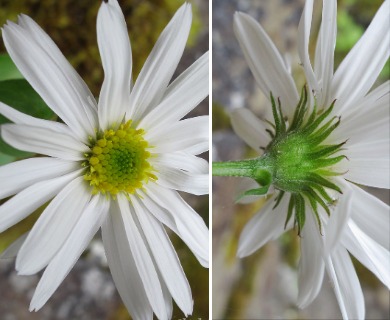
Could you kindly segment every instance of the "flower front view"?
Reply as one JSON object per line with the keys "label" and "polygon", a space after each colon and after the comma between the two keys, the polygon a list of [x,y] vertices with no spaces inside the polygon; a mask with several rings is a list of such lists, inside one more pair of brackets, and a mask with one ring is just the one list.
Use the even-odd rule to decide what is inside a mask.
{"label": "flower front view", "polygon": [[273,120],[260,121],[250,110],[242,108],[233,111],[231,117],[234,130],[245,142],[259,153],[258,158],[241,161],[213,163],[213,175],[250,177],[256,181],[258,187],[247,190],[241,196],[267,196],[265,205],[245,226],[240,237],[237,256],[244,257],[249,256],[269,241],[277,238],[288,229],[295,228],[300,238],[301,255],[299,265],[298,286],[299,290],[297,305],[302,308],[308,306],[318,295],[326,271],[331,281],[344,319],[364,319],[365,313],[363,293],[350,254],[356,258],[390,289],[390,225],[389,206],[362,189],[359,185],[390,189],[389,81],[375,88],[373,86],[389,57],[390,47],[389,21],[390,1],[384,1],[367,30],[334,72],[334,51],[336,39],[336,0],[322,0],[322,19],[316,47],[314,65],[309,60],[309,41],[314,0],[306,0],[298,31],[298,45],[300,64],[304,72],[306,84],[302,89],[296,87],[288,66],[262,27],[249,15],[239,12],[234,16],[234,30],[241,48],[257,83],[270,102]]}
{"label": "flower front view", "polygon": [[24,76],[52,110],[62,119],[63,123],[33,118],[0,103],[0,113],[14,123],[1,125],[1,137],[14,148],[43,155],[39,157],[23,160],[0,167],[0,199],[12,197],[0,207],[0,231],[6,230],[46,203],[50,202],[29,233],[14,244],[12,250],[17,250],[16,269],[20,275],[32,275],[45,268],[30,305],[30,310],[38,310],[44,305],[72,268],[96,232],[101,228],[103,242],[112,276],[122,299],[134,319],[152,319],[154,314],[160,319],[169,319],[172,315],[172,298],[186,315],[192,314],[193,302],[189,285],[175,251],[165,230],[164,225],[175,232],[188,246],[203,266],[208,267],[208,230],[203,220],[181,197],[177,190],[199,195],[208,193],[208,162],[196,156],[208,150],[208,115],[180,120],[208,96],[208,53],[206,53],[170,84],[171,79],[184,50],[192,21],[191,6],[185,3],[177,12],[162,33],[134,84],[132,80],[132,56],[124,17],[116,0],[102,2],[97,19],[98,41],[105,77],[97,103],[86,85],[45,32],[29,17],[21,15],[17,24],[9,22],[3,27],[3,39],[8,52]]}

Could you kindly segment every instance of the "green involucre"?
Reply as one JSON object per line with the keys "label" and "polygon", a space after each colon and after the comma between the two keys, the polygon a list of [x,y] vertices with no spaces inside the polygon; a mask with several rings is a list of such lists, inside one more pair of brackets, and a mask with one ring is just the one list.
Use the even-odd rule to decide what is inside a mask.
{"label": "green involucre", "polygon": [[328,192],[332,190],[342,194],[341,189],[332,181],[330,177],[342,174],[334,170],[334,165],[347,157],[339,154],[345,142],[337,144],[328,144],[324,143],[329,136],[340,124],[340,117],[327,118],[331,115],[335,101],[327,108],[318,111],[316,101],[312,109],[309,105],[306,85],[302,90],[300,99],[296,108],[291,122],[286,121],[282,111],[280,101],[276,102],[271,92],[271,99],[274,122],[270,124],[274,130],[267,130],[272,140],[264,149],[264,154],[259,158],[233,162],[213,163],[213,175],[228,176],[243,176],[252,178],[260,184],[260,188],[249,190],[243,193],[240,197],[251,195],[263,195],[267,193],[271,183],[279,192],[275,200],[275,209],[287,192],[290,196],[285,226],[294,214],[294,224],[300,233],[305,223],[307,205],[312,208],[321,232],[321,222],[318,211],[319,206],[323,208],[328,215],[330,215],[329,207],[334,201]]}

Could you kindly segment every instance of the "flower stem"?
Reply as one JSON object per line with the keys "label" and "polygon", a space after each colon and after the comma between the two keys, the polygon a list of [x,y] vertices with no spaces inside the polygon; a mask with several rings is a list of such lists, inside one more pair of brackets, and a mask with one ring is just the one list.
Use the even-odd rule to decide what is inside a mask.
{"label": "flower stem", "polygon": [[215,176],[226,176],[243,177],[247,177],[251,178],[255,180],[260,184],[264,186],[268,186],[271,182],[272,178],[270,167],[267,163],[265,158],[260,157],[260,158],[245,160],[236,161],[220,162],[213,162],[212,167],[212,174]]}

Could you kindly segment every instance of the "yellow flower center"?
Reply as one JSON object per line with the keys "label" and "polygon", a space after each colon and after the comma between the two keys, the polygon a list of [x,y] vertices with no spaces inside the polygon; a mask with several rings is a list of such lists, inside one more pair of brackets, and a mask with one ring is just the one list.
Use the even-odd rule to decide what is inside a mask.
{"label": "yellow flower center", "polygon": [[157,180],[157,177],[151,172],[154,170],[148,161],[151,155],[147,150],[149,147],[148,143],[144,138],[144,130],[131,127],[132,122],[131,120],[123,124],[121,124],[117,130],[109,129],[98,135],[97,140],[93,142],[90,148],[91,152],[86,155],[87,161],[83,164],[89,168],[83,179],[88,180],[93,189],[91,193],[95,194],[100,192],[104,194],[109,194],[113,196],[120,192],[124,192],[132,194],[136,192],[136,189],[141,188],[150,179]]}

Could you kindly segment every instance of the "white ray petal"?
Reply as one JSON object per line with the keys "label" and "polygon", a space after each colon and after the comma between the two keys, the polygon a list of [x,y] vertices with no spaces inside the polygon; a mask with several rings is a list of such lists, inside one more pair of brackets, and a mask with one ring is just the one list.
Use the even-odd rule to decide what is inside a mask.
{"label": "white ray petal", "polygon": [[280,54],[272,41],[260,25],[250,16],[240,12],[236,12],[234,18],[234,31],[247,62],[259,86],[268,99],[271,91],[275,98],[280,97],[282,105],[288,115],[291,116],[296,105],[299,99],[295,84],[291,75],[286,68],[282,58]]}
{"label": "white ray petal", "polygon": [[185,314],[186,316],[192,313],[193,307],[193,302],[190,287],[174,248],[173,247],[161,223],[143,207],[142,202],[136,197],[131,197],[137,216],[149,245],[149,247],[154,257],[155,262],[159,269],[162,277],[176,303]]}
{"label": "white ray petal", "polygon": [[97,122],[96,102],[85,84],[66,60],[56,46],[45,32],[29,17],[23,15],[19,17],[20,25],[10,22],[3,27],[3,39],[8,52],[18,68],[24,76],[52,110],[71,128],[80,140],[88,142],[88,135],[94,135]]}
{"label": "white ray petal", "polygon": [[37,157],[39,158],[34,158],[22,160],[4,165],[0,167],[0,199],[2,199],[17,193],[27,187],[37,182],[61,176],[70,172],[78,169],[78,164],[72,161],[57,159],[46,157]]}
{"label": "white ray petal", "polygon": [[80,170],[54,178],[38,182],[26,188],[17,194],[0,206],[0,232],[2,232],[25,218],[30,214],[50,200],[71,181],[81,174],[81,170]]}
{"label": "white ray petal", "polygon": [[[148,183],[146,190],[146,194],[159,206],[166,210],[164,211],[155,207],[148,207],[151,213],[155,215],[157,219],[161,221],[169,227],[173,226],[172,230],[178,233],[178,234],[198,259],[201,264],[205,267],[208,267],[209,253],[209,231],[203,219],[179,196],[177,192],[160,187],[152,183]],[[171,222],[173,217],[174,223]]]}
{"label": "white ray petal", "polygon": [[126,120],[131,119],[135,121],[140,120],[144,114],[149,112],[159,103],[165,92],[169,82],[174,72],[183,53],[190,29],[192,20],[191,4],[185,3],[179,9],[163,31],[146,61],[136,81],[131,94],[131,100],[132,108],[130,112],[126,114]]}
{"label": "white ray petal", "polygon": [[361,230],[376,242],[388,250],[390,250],[390,221],[389,206],[377,198],[373,196],[354,184],[350,184],[353,191],[352,214],[351,218]]}
{"label": "white ray petal", "polygon": [[99,105],[98,109],[100,128],[104,130],[114,123],[119,124],[122,120],[126,112],[130,107],[130,89],[132,69],[132,57],[130,44],[125,19],[117,0],[111,0],[107,2],[103,1],[99,10],[97,20],[97,31],[98,43],[104,71],[104,79],[99,98]]}
{"label": "white ray petal", "polygon": [[87,205],[79,220],[68,237],[64,244],[46,268],[37,286],[30,304],[30,311],[37,311],[45,304],[68,274],[82,254],[102,224],[106,217],[109,207],[109,201],[102,196],[95,195]]}
{"label": "white ray petal", "polygon": [[137,269],[143,284],[150,304],[154,312],[159,319],[166,319],[167,317],[164,299],[160,282],[152,260],[142,237],[135,223],[132,210],[129,204],[129,200],[124,195],[120,194],[117,196],[120,213],[120,218],[123,223],[131,253],[133,255]]}
{"label": "white ray petal", "polygon": [[161,102],[148,114],[142,119],[138,127],[147,129],[160,126],[167,126],[171,123],[179,120],[198,105],[200,102],[206,98],[209,92],[209,84],[208,80],[209,74],[209,53],[207,52],[196,61],[176,79],[169,86]]}
{"label": "white ray petal", "polygon": [[143,284],[139,274],[133,257],[131,253],[125,230],[122,222],[120,216],[119,208],[114,205],[109,214],[102,227],[102,238],[110,270],[117,289],[128,311],[134,319],[145,320],[153,320],[153,312],[145,292]]}
{"label": "white ray petal", "polygon": [[361,230],[352,219],[348,222],[348,226],[343,234],[342,241],[343,244],[351,254],[372,272],[390,289],[390,251],[376,242]]}
{"label": "white ray petal", "polygon": [[162,166],[170,168],[174,168],[184,170],[189,172],[202,174],[208,173],[209,169],[209,162],[201,158],[193,155],[180,152],[176,152],[174,153],[170,153],[156,154],[150,161],[151,164],[158,166]]}
{"label": "white ray petal", "polygon": [[288,201],[287,196],[284,196],[278,207],[274,209],[276,195],[273,195],[262,208],[259,213],[252,217],[246,225],[240,235],[238,247],[237,256],[241,258],[250,255],[261,247],[266,243],[277,238],[287,230],[291,228],[291,222],[287,225],[286,229],[284,228],[287,212]]}
{"label": "white ray petal", "polygon": [[299,263],[298,284],[299,292],[297,301],[297,305],[301,308],[307,307],[317,296],[320,290],[323,281],[324,271],[324,266],[325,266],[323,258],[324,246],[322,237],[319,232],[317,223],[314,219],[314,215],[311,213],[309,208],[306,208],[306,221],[301,233],[301,255]]}
{"label": "white ray petal", "polygon": [[236,134],[248,145],[253,149],[259,153],[263,152],[259,147],[266,147],[270,141],[270,137],[266,131],[267,128],[264,122],[257,118],[257,117],[251,110],[244,108],[238,108],[233,110],[230,114],[231,123]]}
{"label": "white ray petal", "polygon": [[344,231],[348,221],[352,213],[352,207],[353,191],[350,186],[350,184],[340,177],[336,179],[336,184],[340,187],[344,194],[338,196],[339,198],[335,208],[331,213],[330,217],[327,224],[325,228],[325,256],[327,256],[338,243]]}
{"label": "white ray petal", "polygon": [[35,127],[27,125],[15,124],[5,124],[0,127],[2,137],[8,144],[20,150],[46,155],[66,160],[79,161],[84,159],[84,153],[88,152],[89,148],[83,143],[77,140],[72,136],[44,128]]}
{"label": "white ray petal", "polygon": [[58,122],[36,118],[23,113],[16,110],[1,102],[0,103],[0,113],[5,117],[11,121],[17,124],[21,124],[28,125],[36,127],[44,128],[69,135],[73,135],[73,133],[67,125]]}
{"label": "white ray petal", "polygon": [[[390,145],[390,138],[382,139],[378,138],[377,140],[373,139],[370,141],[359,141],[352,145],[346,144],[345,154],[348,158],[348,161],[342,161],[337,166],[338,170],[345,171],[344,178],[353,182],[369,186],[384,188],[389,188],[390,184],[390,165],[389,161]],[[380,126],[385,130],[384,126]]]}
{"label": "white ray petal", "polygon": [[355,270],[350,257],[346,249],[339,245],[332,253],[330,257],[327,258],[326,264],[326,268],[333,285],[342,315],[344,320],[352,319],[363,320],[365,315],[365,307],[363,293]]}
{"label": "white ray petal", "polygon": [[200,116],[179,121],[172,125],[158,130],[150,130],[145,133],[145,138],[153,147],[152,151],[158,153],[162,152],[164,153],[180,151],[187,151],[196,147],[197,146],[206,147],[208,150],[209,130],[209,116]]}
{"label": "white ray petal", "polygon": [[335,106],[335,112],[342,112],[347,109],[354,106],[355,102],[366,95],[371,88],[389,57],[390,51],[390,38],[387,33],[390,27],[390,21],[387,16],[390,10],[390,1],[384,1],[368,28],[343,61],[335,72],[334,79],[332,83],[332,97],[338,99]]}
{"label": "white ray petal", "polygon": [[321,63],[319,73],[317,74],[317,79],[321,85],[320,91],[321,90],[318,102],[320,106],[330,104],[333,99],[329,99],[334,68],[334,51],[336,43],[337,25],[337,0],[323,0],[322,20],[319,37],[321,42],[320,50],[321,58]]}
{"label": "white ray petal", "polygon": [[155,182],[163,187],[186,192],[197,195],[203,195],[209,193],[209,174],[195,174],[180,170],[181,169],[171,168],[159,165],[156,169],[157,170],[156,175],[159,179]]}
{"label": "white ray petal", "polygon": [[312,20],[313,4],[313,0],[306,0],[305,5],[298,28],[298,36],[297,41],[298,51],[301,63],[303,68],[305,72],[306,80],[309,87],[309,91],[313,91],[318,92],[319,90],[318,83],[316,78],[310,61],[309,52],[309,43],[311,27]]}
{"label": "white ray petal", "polygon": [[68,184],[50,203],[38,219],[18,254],[15,267],[19,274],[24,275],[29,275],[38,272],[48,264],[65,242],[79,218],[89,200],[91,195],[85,184],[84,177],[78,177]]}

